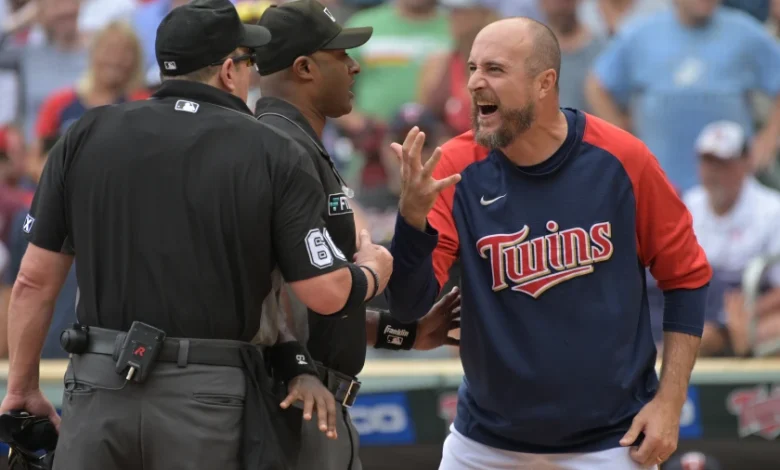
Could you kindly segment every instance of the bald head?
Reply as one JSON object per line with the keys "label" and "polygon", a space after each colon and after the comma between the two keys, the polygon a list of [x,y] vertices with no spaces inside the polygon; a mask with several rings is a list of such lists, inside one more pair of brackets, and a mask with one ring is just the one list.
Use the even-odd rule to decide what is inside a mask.
{"label": "bald head", "polygon": [[530,130],[539,115],[544,120],[559,113],[558,80],[560,71],[561,55],[556,37],[545,25],[527,18],[511,18],[491,23],[479,33],[473,43],[468,64],[470,72],[468,87],[472,97],[472,122],[475,133],[475,140],[481,145],[491,148],[506,148],[520,135]]}
{"label": "bald head", "polygon": [[561,59],[560,47],[556,37],[552,30],[544,24],[530,18],[522,17],[514,17],[497,21],[485,27],[479,34],[475,42],[481,38],[490,41],[494,40],[507,45],[511,50],[509,51],[512,56],[524,56],[527,74],[533,77],[546,70],[553,69],[556,73],[556,88],[560,77]]}

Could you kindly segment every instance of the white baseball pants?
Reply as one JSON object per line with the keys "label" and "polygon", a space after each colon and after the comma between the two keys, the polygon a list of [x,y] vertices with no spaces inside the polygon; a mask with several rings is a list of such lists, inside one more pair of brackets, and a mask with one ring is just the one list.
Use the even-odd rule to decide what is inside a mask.
{"label": "white baseball pants", "polygon": [[591,453],[563,454],[535,454],[507,451],[487,446],[470,439],[459,433],[452,425],[451,434],[446,438],[443,448],[443,456],[438,470],[641,470],[658,470],[657,466],[643,468],[630,458],[628,448],[616,448]]}

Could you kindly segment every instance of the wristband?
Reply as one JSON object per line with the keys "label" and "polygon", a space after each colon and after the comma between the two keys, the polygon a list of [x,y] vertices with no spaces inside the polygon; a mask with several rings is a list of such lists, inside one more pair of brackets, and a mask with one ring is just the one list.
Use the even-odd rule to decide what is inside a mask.
{"label": "wristband", "polygon": [[371,296],[367,301],[369,301],[373,299],[377,296],[379,288],[379,277],[377,273],[371,268],[367,266],[363,265],[360,265],[360,268],[367,270],[372,276],[374,280],[374,288],[373,292]]}
{"label": "wristband", "polygon": [[355,264],[350,263],[347,266],[350,271],[352,279],[352,286],[347,301],[340,311],[333,314],[333,318],[345,318],[350,314],[358,311],[365,312],[364,308],[366,295],[368,286],[368,280],[365,271]]}
{"label": "wristband", "polygon": [[418,322],[408,323],[403,323],[392,317],[388,311],[384,310],[380,310],[377,331],[377,339],[374,347],[377,349],[400,350],[411,350],[414,345],[418,326]]}
{"label": "wristband", "polygon": [[271,347],[266,350],[269,362],[271,366],[274,377],[286,383],[299,375],[308,374],[319,377],[318,371],[314,362],[306,349],[301,344],[296,341],[279,343]]}

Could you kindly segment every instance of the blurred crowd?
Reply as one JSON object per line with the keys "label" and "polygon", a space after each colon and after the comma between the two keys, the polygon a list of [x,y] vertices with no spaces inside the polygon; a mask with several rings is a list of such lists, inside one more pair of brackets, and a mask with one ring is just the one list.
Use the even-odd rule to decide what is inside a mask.
{"label": "blurred crowd", "polygon": [[[558,37],[562,51],[560,90],[562,106],[582,109],[634,133],[650,147],[693,215],[694,228],[715,271],[701,354],[750,356],[754,344],[780,340],[780,264],[767,270],[756,302],[750,301],[741,280],[750,260],[780,254],[780,0],[320,0],[343,25],[375,27],[370,42],[351,53],[362,67],[354,88],[356,109],[350,114],[327,125],[324,141],[346,181],[356,191],[357,214],[368,219],[374,241],[388,244],[393,234],[399,192],[398,169],[388,143],[401,140],[414,125],[426,132],[428,150],[471,127],[471,99],[467,89],[469,48],[478,31],[488,23],[507,16],[527,16],[546,23]],[[155,30],[164,15],[187,0],[0,0],[0,273],[0,312],[5,308],[26,247],[21,228],[49,149],[73,122],[91,107],[147,98],[160,83],[154,54]],[[45,358],[63,357],[57,333],[75,321],[76,283],[73,270],[56,304],[51,336],[42,353]],[[661,347],[663,298],[648,270],[648,293],[657,341]],[[284,1],[234,0],[244,22],[254,23],[270,5]],[[260,95],[258,75],[248,102],[251,108]],[[447,357],[458,353],[444,349],[424,354]],[[0,320],[0,338],[5,338],[5,322]],[[402,357],[420,357],[422,353],[408,352]],[[0,357],[6,353],[4,341],[0,341]],[[457,265],[451,283],[458,284]]]}

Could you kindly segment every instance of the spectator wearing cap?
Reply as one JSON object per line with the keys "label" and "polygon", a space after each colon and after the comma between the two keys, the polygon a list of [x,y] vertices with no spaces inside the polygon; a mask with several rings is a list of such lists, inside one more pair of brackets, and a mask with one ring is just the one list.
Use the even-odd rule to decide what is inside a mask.
{"label": "spectator wearing cap", "polygon": [[81,117],[87,110],[97,106],[101,106],[146,98],[150,96],[144,85],[143,57],[139,41],[133,29],[124,22],[115,22],[108,25],[93,37],[90,53],[90,62],[80,81],[75,85],[56,91],[45,100],[38,115],[35,132],[36,141],[35,145],[40,145],[43,139],[65,134],[67,128]]}
{"label": "spectator wearing cap", "polygon": [[[360,65],[348,54],[349,50],[366,44],[372,36],[373,27],[342,28],[325,5],[313,0],[297,0],[266,10],[258,24],[269,29],[273,41],[257,51],[262,97],[256,104],[256,118],[288,135],[307,151],[316,171],[308,176],[309,184],[320,191],[320,200],[327,201],[328,209],[324,214],[329,242],[347,259],[352,259],[360,247],[370,239],[366,231],[367,225],[354,201],[354,191],[347,186],[321,141],[327,118],[339,118],[352,110],[352,85],[360,71]],[[296,325],[293,337],[270,348],[269,355],[284,354],[294,363],[295,357],[289,355],[291,342],[305,344],[318,366],[319,378],[335,398],[336,420],[334,431],[318,428],[314,421],[304,420],[302,431],[302,447],[297,470],[357,470],[361,468],[357,431],[346,408],[355,401],[359,387],[358,375],[365,364],[367,344],[379,349],[430,349],[442,345],[449,329],[455,295],[448,295],[419,322],[401,324],[393,320],[388,312],[367,311],[365,303],[352,306],[336,322],[305,307],[293,292],[285,296]],[[313,384],[305,394],[320,394]],[[386,331],[402,331],[406,333],[388,335]]]}
{"label": "spectator wearing cap", "polygon": [[[716,1],[676,0],[671,8],[633,20],[622,28],[595,62],[593,72],[587,81],[586,95],[594,114],[630,131],[643,141],[657,158],[672,183],[683,192],[698,184],[696,156],[693,151],[697,135],[709,122],[726,119],[739,123],[750,137],[752,164],[761,169],[768,167],[775,158],[780,134],[780,46],[754,18],[743,12],[720,6]],[[754,109],[749,97],[758,90],[772,99],[772,112],[762,128],[755,128],[753,119]]]}
{"label": "spectator wearing cap", "polygon": [[[152,99],[93,108],[67,130],[50,152],[30,210],[21,229],[29,241],[12,294],[8,312],[9,363],[8,386],[0,411],[21,410],[50,419],[60,429],[53,467],[62,470],[205,468],[223,470],[291,468],[297,458],[295,442],[301,424],[285,421],[266,369],[266,358],[251,340],[262,333],[275,340],[279,331],[261,331],[261,318],[280,314],[269,306],[280,296],[273,281],[280,272],[303,303],[321,315],[338,314],[345,306],[360,305],[384,289],[393,267],[388,251],[363,239],[356,257],[361,266],[350,262],[330,247],[321,214],[327,210],[321,192],[307,175],[314,171],[309,156],[285,135],[255,120],[245,103],[255,58],[254,50],[271,41],[266,28],[243,24],[229,0],[194,0],[169,12],[156,31],[156,54],[163,82]],[[51,308],[77,255],[78,328],[69,329],[64,349],[72,355],[66,373],[62,421],[38,384],[40,354],[51,319]],[[317,375],[312,361],[296,357],[286,368]],[[284,384],[295,390],[296,379]]]}
{"label": "spectator wearing cap", "polygon": [[[748,340],[748,327],[752,313],[747,311],[741,283],[743,272],[748,262],[755,257],[780,254],[780,193],[763,186],[750,175],[749,150],[745,131],[738,123],[729,121],[718,121],[705,126],[696,140],[695,151],[698,156],[701,184],[685,193],[683,199],[692,214],[695,234],[704,250],[716,276],[726,284],[723,305],[726,325],[706,324],[701,346],[708,353],[720,352],[728,347],[737,355],[747,355],[751,352]],[[758,342],[780,337],[780,264],[768,269],[767,278],[762,281],[762,293],[756,303],[755,314],[758,318]]]}
{"label": "spectator wearing cap", "polygon": [[447,124],[455,135],[469,131],[472,125],[471,108],[471,96],[467,88],[469,73],[467,64],[472,44],[478,32],[488,24],[501,18],[495,11],[483,5],[480,0],[441,0],[439,4],[448,11],[454,47],[448,51],[432,55],[424,64],[421,71],[418,96],[416,101],[424,105]]}

